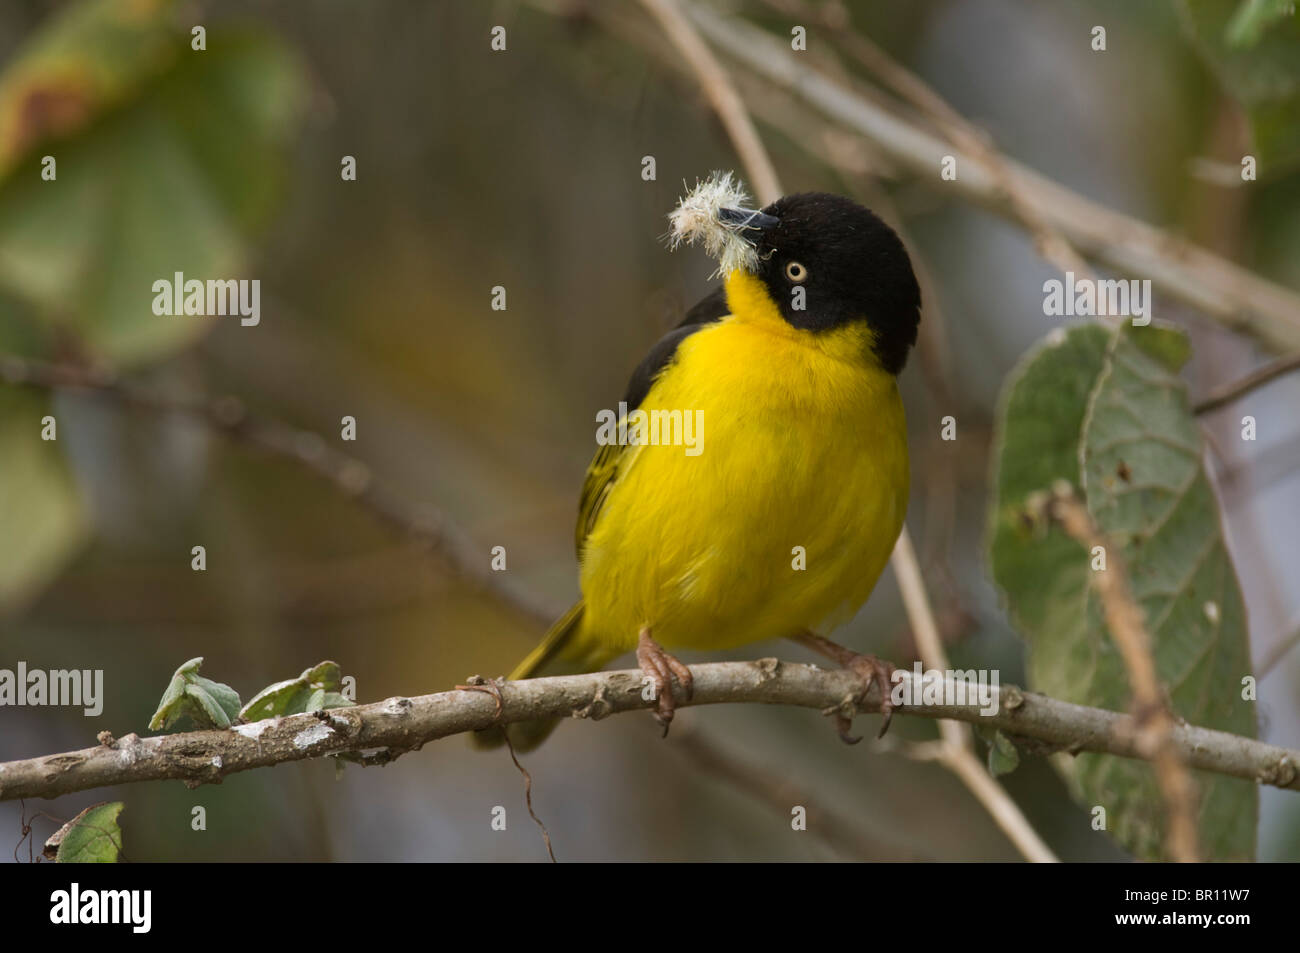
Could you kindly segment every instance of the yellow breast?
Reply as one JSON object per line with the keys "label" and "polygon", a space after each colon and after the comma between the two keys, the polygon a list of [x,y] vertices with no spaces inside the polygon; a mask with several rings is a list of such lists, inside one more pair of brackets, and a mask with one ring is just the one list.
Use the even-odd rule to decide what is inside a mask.
{"label": "yellow breast", "polygon": [[781,319],[758,279],[734,272],[726,282],[732,316],[687,337],[641,406],[645,410],[694,412],[700,424],[698,456],[672,445],[629,447],[616,484],[586,545],[581,580],[587,607],[586,636],[617,650],[631,648],[641,627],[649,624],[657,641],[669,648],[720,649],[832,624],[853,613],[867,598],[888,559],[906,511],[908,463],[903,409],[894,379],[874,362],[866,324],[818,334],[797,330]]}

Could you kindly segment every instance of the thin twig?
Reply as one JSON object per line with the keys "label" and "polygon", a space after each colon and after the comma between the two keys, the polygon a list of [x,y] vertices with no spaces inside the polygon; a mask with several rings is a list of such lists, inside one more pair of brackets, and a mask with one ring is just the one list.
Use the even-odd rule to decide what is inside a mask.
{"label": "thin twig", "polygon": [[1063,483],[1030,506],[1055,522],[1089,551],[1101,546],[1107,557],[1107,569],[1093,573],[1093,583],[1100,598],[1111,638],[1119,650],[1129,674],[1141,748],[1155,764],[1157,780],[1168,809],[1169,825],[1166,838],[1169,857],[1180,862],[1197,862],[1199,855],[1197,844],[1197,796],[1194,783],[1174,740],[1176,723],[1160,681],[1142,610],[1132,595],[1122,554],[1105,536],[1071,486]]}
{"label": "thin twig", "polygon": [[1242,377],[1217,389],[1193,406],[1193,413],[1197,415],[1206,414],[1238,399],[1250,392],[1284,375],[1300,369],[1300,350],[1274,359]]}
{"label": "thin twig", "polygon": [[512,761],[523,777],[525,785],[525,803],[530,816],[540,830],[550,859],[553,864],[557,862],[549,833],[546,826],[535,812],[532,801],[532,777],[519,761],[508,733],[503,732],[502,736]]}
{"label": "thin twig", "polygon": [[954,773],[972,792],[990,814],[1000,828],[1028,860],[1039,863],[1060,863],[1059,859],[1025,822],[1022,814],[1000,785],[990,775],[985,765],[970,748],[942,740],[937,742],[924,742],[910,745],[906,752],[909,756],[923,760],[933,760]]}
{"label": "thin twig", "polygon": [[[524,721],[570,716],[592,718],[655,707],[657,700],[643,698],[643,675],[638,669],[500,683],[502,703],[477,690],[457,690],[268,720],[227,730],[207,730],[144,738],[133,734],[82,750],[0,763],[0,801],[34,797],[50,798],[89,789],[131,782],[178,779],[193,787],[216,782],[234,773],[293,761],[387,748],[401,754],[443,737]],[[973,702],[966,694],[967,684],[948,679],[927,688],[915,682],[914,673],[899,671],[912,700],[941,697],[936,703],[917,702],[896,710],[898,717],[953,718],[1047,743],[1043,747],[1074,751],[1093,751],[1150,761],[1152,754],[1132,716],[1073,704],[1006,685]],[[749,703],[784,705],[838,713],[856,701],[859,712],[879,711],[879,692],[848,669],[825,669],[768,658],[747,662],[710,663],[691,666],[695,695],[678,706]],[[1192,767],[1300,792],[1300,752],[1227,733],[1179,723],[1174,726],[1169,746]]]}
{"label": "thin twig", "polygon": [[[920,657],[927,669],[949,671],[949,665],[938,627],[929,603],[919,565],[910,536],[905,532],[898,538],[893,556],[893,566]],[[940,721],[939,726],[940,736],[946,743],[959,747],[968,747],[972,744],[969,728],[957,721]]]}
{"label": "thin twig", "polygon": [[763,206],[775,200],[782,195],[774,167],[760,140],[743,102],[710,49],[700,38],[674,0],[641,0],[642,4],[656,19],[674,46],[688,62],[699,78],[701,87],[724,126],[747,172],[747,177]]}
{"label": "thin twig", "polygon": [[[941,742],[937,761],[956,774],[1025,857],[1032,862],[1058,862],[1058,858],[1041,838],[1002,785],[991,776],[984,765],[974,754],[972,733],[968,725],[952,720],[940,720],[939,725]],[[893,565],[922,660],[929,670],[949,671],[947,656],[925,591],[924,582],[910,537],[904,528],[896,545]]]}
{"label": "thin twig", "polygon": [[1260,662],[1257,668],[1259,680],[1267,676],[1290,651],[1300,644],[1300,624],[1296,624],[1291,633],[1276,644]]}

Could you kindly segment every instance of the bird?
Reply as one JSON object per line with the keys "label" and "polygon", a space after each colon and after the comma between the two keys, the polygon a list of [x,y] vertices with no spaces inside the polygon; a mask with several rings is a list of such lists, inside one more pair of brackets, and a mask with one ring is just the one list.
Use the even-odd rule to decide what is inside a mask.
{"label": "bird", "polygon": [[[918,336],[921,293],[903,241],[879,216],[845,196],[818,192],[791,193],[757,210],[731,173],[716,173],[689,192],[670,216],[672,245],[701,243],[718,260],[721,283],[654,345],[633,372],[619,407],[619,439],[600,443],[583,481],[575,537],[582,596],[507,677],[511,680],[597,671],[631,650],[657,702],[653,713],[667,733],[680,695],[689,699],[694,686],[690,671],[671,651],[724,651],[768,639],[793,638],[861,674],[882,691],[883,730],[889,725],[891,664],[832,643],[822,634],[853,616],[869,597],[904,525],[909,489],[907,430],[897,379]],[[671,442],[625,438],[637,410],[666,421],[675,410],[699,422],[696,453]],[[555,719],[521,722],[476,733],[478,747],[499,745],[505,737],[521,752],[538,746],[556,725]]]}

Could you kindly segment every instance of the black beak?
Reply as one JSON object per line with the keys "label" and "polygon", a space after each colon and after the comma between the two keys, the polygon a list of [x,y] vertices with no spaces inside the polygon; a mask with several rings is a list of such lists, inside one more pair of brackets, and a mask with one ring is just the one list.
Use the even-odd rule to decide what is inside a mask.
{"label": "black beak", "polygon": [[741,237],[753,245],[757,242],[760,233],[779,225],[780,221],[777,217],[766,214],[760,211],[746,209],[720,208],[717,213],[718,220],[725,226],[736,229],[741,232]]}

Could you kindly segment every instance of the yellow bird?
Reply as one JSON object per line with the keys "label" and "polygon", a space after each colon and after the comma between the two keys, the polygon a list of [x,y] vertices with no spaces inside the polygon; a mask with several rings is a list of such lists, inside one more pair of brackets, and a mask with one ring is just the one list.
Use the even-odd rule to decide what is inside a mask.
{"label": "yellow bird", "polygon": [[[904,410],[895,381],[918,334],[920,293],[906,250],[896,234],[873,213],[844,197],[821,193],[791,194],[756,212],[743,207],[746,196],[727,176],[715,176],[687,196],[673,215],[674,242],[701,240],[718,259],[725,282],[652,348],[632,376],[613,435],[598,450],[583,481],[576,535],[582,596],[510,675],[511,680],[595,671],[632,649],[658,694],[657,716],[666,728],[674,712],[674,685],[689,698],[691,673],[668,650],[723,650],[767,639],[795,637],[843,664],[860,665],[885,690],[893,668],[871,656],[857,655],[814,634],[850,618],[869,596],[901,531],[908,502],[909,470]],[[509,725],[510,740],[520,749],[534,747],[554,728],[554,720]],[[479,744],[500,742],[500,730],[479,733]]]}

